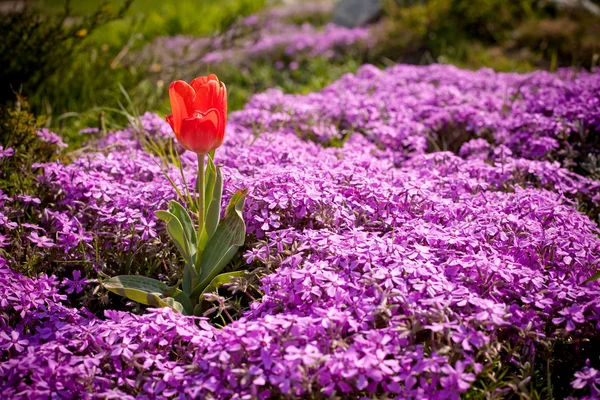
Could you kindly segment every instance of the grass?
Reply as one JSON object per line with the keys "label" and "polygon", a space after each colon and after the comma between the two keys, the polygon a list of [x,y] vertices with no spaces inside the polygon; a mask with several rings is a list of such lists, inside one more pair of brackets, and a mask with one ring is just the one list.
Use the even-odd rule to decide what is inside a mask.
{"label": "grass", "polygon": [[[94,42],[121,49],[134,33],[141,33],[144,41],[148,41],[159,35],[167,35],[171,36],[181,34],[200,36],[210,35],[223,30],[229,26],[240,16],[244,16],[258,11],[266,6],[266,0],[221,0],[217,2],[204,0],[178,0],[173,2],[161,0],[135,0],[127,14],[125,19],[112,22],[97,30],[92,37]],[[75,2],[70,5],[73,16],[82,18],[94,12],[100,7],[104,7],[114,10],[118,9],[122,2],[113,0],[89,0]],[[65,0],[38,0],[33,6],[43,14],[59,14],[64,10]]]}

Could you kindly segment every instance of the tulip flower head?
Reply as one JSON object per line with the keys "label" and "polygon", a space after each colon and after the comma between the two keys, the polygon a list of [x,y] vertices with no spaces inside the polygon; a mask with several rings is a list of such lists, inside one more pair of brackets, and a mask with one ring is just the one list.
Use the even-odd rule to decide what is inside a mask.
{"label": "tulip flower head", "polygon": [[169,94],[172,113],[165,118],[172,128],[179,143],[185,148],[197,154],[206,154],[218,148],[223,142],[225,130],[227,111],[227,94],[225,85],[214,74],[204,77],[198,77],[189,84],[180,80],[172,82],[169,87]]}

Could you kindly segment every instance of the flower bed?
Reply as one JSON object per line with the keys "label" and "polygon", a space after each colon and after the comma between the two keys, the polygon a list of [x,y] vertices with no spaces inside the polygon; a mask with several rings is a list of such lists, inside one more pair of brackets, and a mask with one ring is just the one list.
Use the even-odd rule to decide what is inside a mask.
{"label": "flower bed", "polygon": [[373,44],[369,28],[359,27],[350,29],[330,23],[320,27],[307,22],[296,24],[288,20],[293,16],[304,21],[315,15],[320,16],[331,10],[331,5],[315,3],[298,7],[276,8],[244,18],[223,33],[214,37],[194,37],[190,36],[158,37],[133,58],[132,62],[151,62],[155,68],[162,70],[162,76],[174,76],[183,72],[192,76],[209,66],[213,70],[221,65],[227,67],[246,68],[261,62],[275,65],[277,69],[288,68],[292,70],[297,69],[301,62],[317,57],[329,60],[342,59],[349,55],[364,55]]}
{"label": "flower bed", "polygon": [[[248,232],[244,259],[248,265],[270,270],[261,280],[262,299],[253,302],[241,318],[218,330],[206,320],[180,316],[168,309],[150,310],[144,314],[107,310],[99,316],[69,304],[66,293],[81,290],[80,276],[72,265],[55,269],[66,279],[43,276],[29,278],[10,270],[7,255],[0,260],[0,389],[7,397],[122,398],[188,397],[193,398],[379,398],[383,397],[449,399],[492,392],[501,397],[552,389],[554,396],[598,396],[599,283],[584,283],[600,266],[599,225],[592,220],[600,200],[600,182],[572,171],[593,148],[600,126],[600,77],[597,73],[506,75],[489,71],[469,72],[446,66],[417,67],[397,66],[384,71],[366,65],[355,75],[348,75],[321,92],[299,97],[274,91],[254,96],[244,110],[231,115],[225,142],[215,161],[223,164],[226,199],[240,187],[249,187],[245,216]],[[110,133],[97,144],[98,149],[69,164],[47,164],[38,180],[49,190],[46,210],[37,209],[40,224],[16,228],[18,200],[3,197],[1,230],[53,267],[58,260],[84,263],[107,275],[132,266],[115,253],[153,265],[156,276],[167,275],[170,264],[177,264],[152,213],[175,196],[154,155],[145,151],[136,129]],[[143,115],[144,135],[160,142],[170,130],[158,116]],[[188,185],[195,173],[194,159],[185,152],[182,159]],[[175,179],[178,169],[170,166],[169,174]],[[168,260],[162,270],[156,258]]]}

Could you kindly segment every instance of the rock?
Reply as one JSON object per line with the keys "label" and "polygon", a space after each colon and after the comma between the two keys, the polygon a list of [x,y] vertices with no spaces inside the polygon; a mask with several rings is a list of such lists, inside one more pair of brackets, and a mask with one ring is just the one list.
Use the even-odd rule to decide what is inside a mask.
{"label": "rock", "polygon": [[600,16],[600,7],[590,0],[551,0],[552,4],[561,9],[584,10],[596,16]]}
{"label": "rock", "polygon": [[334,9],[332,21],[336,24],[350,28],[361,26],[374,21],[379,17],[380,17],[383,11],[382,0],[341,0]]}

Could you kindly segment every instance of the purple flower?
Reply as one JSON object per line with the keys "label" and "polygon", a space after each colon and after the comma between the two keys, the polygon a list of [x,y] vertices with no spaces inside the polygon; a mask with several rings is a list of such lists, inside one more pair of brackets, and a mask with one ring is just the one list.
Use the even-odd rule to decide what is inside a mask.
{"label": "purple flower", "polygon": [[576,379],[571,382],[571,386],[575,389],[589,389],[590,393],[592,397],[596,397],[600,395],[600,372],[594,368],[589,368],[589,358],[585,364],[585,367],[581,370],[576,372],[574,375]]}
{"label": "purple flower", "polygon": [[443,366],[441,370],[446,376],[442,377],[440,380],[442,386],[447,389],[455,390],[460,393],[466,392],[470,387],[472,382],[474,382],[476,378],[475,374],[471,373],[465,373],[466,364],[461,361],[457,361],[454,367],[447,365]]}
{"label": "purple flower", "polygon": [[35,231],[34,231],[29,234],[28,239],[34,244],[38,247],[45,248],[55,247],[53,241],[49,238],[45,236],[41,236]]}
{"label": "purple flower", "polygon": [[566,321],[566,329],[569,331],[574,331],[576,324],[585,323],[585,318],[583,314],[583,309],[581,305],[575,304],[558,312],[562,317],[553,318],[552,322],[555,324],[560,324]]}
{"label": "purple flower", "polygon": [[110,336],[109,343],[114,346],[111,352],[111,356],[116,357],[120,356],[126,359],[131,359],[134,353],[133,352],[137,349],[138,345],[132,342],[132,338],[125,336],[119,342],[115,336]]}
{"label": "purple flower", "polygon": [[46,128],[42,128],[44,129],[39,130],[36,132],[38,137],[43,141],[49,144],[55,145],[56,146],[60,149],[68,147],[56,133],[50,131]]}
{"label": "purple flower", "polygon": [[[95,143],[98,147],[66,165],[58,162],[44,165],[38,178],[49,200],[32,215],[23,215],[22,203],[0,196],[0,233],[6,237],[0,256],[0,350],[0,384],[6,397],[50,397],[49,387],[78,398],[96,392],[100,398],[306,398],[317,395],[339,397],[458,398],[473,387],[481,388],[478,375],[508,360],[509,378],[498,381],[498,393],[520,391],[509,371],[527,371],[525,360],[546,365],[539,348],[564,340],[565,329],[575,341],[595,340],[600,326],[599,284],[583,282],[597,270],[600,251],[597,223],[580,210],[593,210],[600,201],[598,182],[570,170],[570,132],[597,132],[599,125],[600,76],[597,72],[502,74],[488,70],[466,71],[450,66],[395,66],[383,70],[367,65],[316,93],[292,96],[275,90],[253,96],[243,110],[231,114],[226,141],[216,154],[223,171],[225,203],[238,188],[249,187],[244,214],[248,232],[240,269],[258,267],[259,283],[250,285],[262,298],[240,301],[250,305],[219,330],[206,319],[181,316],[168,308],[140,312],[112,311],[110,302],[102,315],[68,305],[67,293],[80,293],[89,281],[79,272],[93,269],[102,276],[126,267],[161,261],[157,274],[169,276],[182,266],[165,239],[165,228],[152,215],[176,196],[160,166],[142,144],[149,138],[161,142],[170,128],[159,115],[145,114],[139,118],[146,138],[140,138],[139,127],[110,132]],[[335,28],[294,27],[283,39],[259,33],[252,44],[294,53],[291,62],[321,46],[314,38]],[[26,276],[18,273],[21,252],[38,257],[40,269],[74,265],[72,277]],[[571,379],[578,396],[598,397],[598,372],[588,364]],[[195,157],[181,153],[182,179],[178,168],[168,164],[166,173],[180,185],[191,183],[196,172]],[[197,44],[195,58],[203,58],[212,39],[200,42],[180,37],[166,42]],[[20,222],[30,239],[52,244],[56,249],[22,247],[22,229],[14,221]],[[216,312],[230,309],[225,290],[211,296]],[[352,33],[346,31],[335,38],[340,43]]]}
{"label": "purple flower", "polygon": [[9,218],[0,211],[0,227],[4,227],[10,230],[11,230],[17,227],[18,225],[17,223],[13,222],[10,221]]}
{"label": "purple flower", "polygon": [[13,349],[17,352],[22,352],[29,343],[29,341],[25,339],[22,339],[20,333],[14,329],[9,335],[5,331],[0,331],[0,347],[4,350],[8,350]]}
{"label": "purple flower", "polygon": [[4,149],[3,146],[0,145],[0,160],[1,158],[5,158],[12,157],[14,154],[14,149],[9,147],[9,148]]}
{"label": "purple flower", "polygon": [[25,203],[28,203],[41,204],[41,200],[37,198],[29,196],[30,195],[18,195],[20,196],[16,196],[20,199]]}
{"label": "purple flower", "polygon": [[73,292],[78,293],[82,292],[84,287],[88,284],[87,278],[81,276],[81,272],[78,270],[74,270],[72,274],[73,278],[72,280],[68,279],[64,279],[62,283],[63,286],[66,287],[66,293],[72,294]]}
{"label": "purple flower", "polygon": [[0,235],[0,247],[7,247],[10,243],[10,239],[8,236],[1,234]]}
{"label": "purple flower", "polygon": [[141,240],[147,240],[153,238],[157,236],[157,234],[154,228],[157,224],[152,220],[148,221],[145,217],[141,217],[139,223],[135,227],[138,232],[141,232]]}

